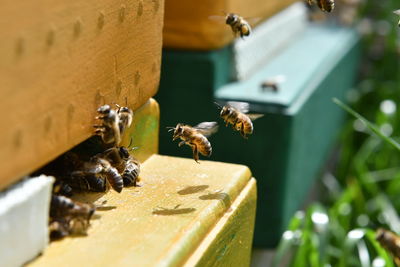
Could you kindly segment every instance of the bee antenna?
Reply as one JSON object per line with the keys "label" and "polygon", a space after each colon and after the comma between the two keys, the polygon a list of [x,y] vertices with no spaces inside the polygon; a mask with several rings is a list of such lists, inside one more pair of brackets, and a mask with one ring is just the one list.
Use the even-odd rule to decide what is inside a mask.
{"label": "bee antenna", "polygon": [[222,107],[219,103],[215,102],[213,103],[220,109],[222,109]]}
{"label": "bee antenna", "polygon": [[133,138],[131,136],[130,140],[130,144],[129,142],[128,148],[132,145],[133,141]]}
{"label": "bee antenna", "polygon": [[169,132],[175,129],[175,127],[165,127],[168,129],[168,133]]}
{"label": "bee antenna", "polygon": [[133,147],[129,149],[131,151],[141,148],[139,147]]}

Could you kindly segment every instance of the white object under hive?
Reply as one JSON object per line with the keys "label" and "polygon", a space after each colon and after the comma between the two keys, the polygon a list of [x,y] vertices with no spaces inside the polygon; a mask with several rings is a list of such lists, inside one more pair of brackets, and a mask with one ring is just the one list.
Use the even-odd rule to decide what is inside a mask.
{"label": "white object under hive", "polygon": [[20,266],[32,259],[44,250],[48,243],[49,236],[48,231],[49,205],[54,177],[43,176],[26,179],[0,193],[0,266],[4,267],[15,266]]}
{"label": "white object under hive", "polygon": [[296,2],[282,11],[258,25],[254,28],[249,37],[245,37],[244,40],[237,38],[233,46],[235,61],[236,80],[245,80],[247,79],[262,66],[275,56],[285,49],[292,41],[296,40],[297,36],[303,32],[308,27],[308,20],[307,9],[304,2]]}

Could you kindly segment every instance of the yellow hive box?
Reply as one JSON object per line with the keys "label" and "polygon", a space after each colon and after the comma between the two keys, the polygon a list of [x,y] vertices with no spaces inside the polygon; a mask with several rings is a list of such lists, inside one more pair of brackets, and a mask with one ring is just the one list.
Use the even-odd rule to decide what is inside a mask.
{"label": "yellow hive box", "polygon": [[295,1],[296,0],[228,0],[224,1],[220,0],[205,0],[201,1],[195,0],[166,0],[165,3],[164,41],[164,47],[169,48],[173,48],[199,50],[210,50],[222,47],[230,43],[234,38],[230,27],[223,22],[221,23],[209,19],[210,16],[220,15],[223,16],[223,12],[230,13],[236,13],[246,18],[256,18],[265,19],[275,14]]}
{"label": "yellow hive box", "polygon": [[192,159],[186,159],[157,155],[153,155],[142,164],[141,180],[142,186],[126,188],[119,194],[111,190],[105,194],[87,194],[77,198],[81,201],[94,201],[106,204],[96,212],[86,237],[69,237],[51,244],[40,257],[33,261],[29,266],[156,266],[249,266],[250,262],[256,204],[256,183],[248,168],[242,165],[203,161],[199,164]]}
{"label": "yellow hive box", "polygon": [[0,167],[2,171],[0,182],[1,189],[46,163],[92,135],[96,110],[100,105],[116,103],[129,106],[134,110],[141,106],[156,93],[159,81],[161,55],[164,0],[147,1],[139,0],[126,1],[96,0],[57,1],[45,0],[16,2],[11,0],[4,0],[0,12],[0,87],[0,108],[2,129],[0,133]]}

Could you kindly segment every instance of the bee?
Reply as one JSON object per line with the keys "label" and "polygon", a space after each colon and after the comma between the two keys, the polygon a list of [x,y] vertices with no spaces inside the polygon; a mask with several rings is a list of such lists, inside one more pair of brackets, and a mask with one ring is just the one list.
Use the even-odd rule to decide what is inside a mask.
{"label": "bee", "polygon": [[269,88],[274,92],[278,92],[279,88],[279,84],[283,83],[286,79],[284,75],[278,75],[274,77],[272,77],[270,78],[261,83],[261,87],[263,90],[263,91]]}
{"label": "bee", "polygon": [[50,231],[50,235],[52,239],[57,239],[68,235],[85,234],[90,224],[90,219],[95,212],[95,208],[93,205],[74,201],[68,197],[56,195],[52,195],[50,207],[50,222],[49,227]]}
{"label": "bee", "polygon": [[129,185],[137,186],[138,177],[140,172],[140,162],[129,153],[129,149],[123,146],[115,147],[108,149],[102,153],[96,156],[105,159],[109,161],[113,167],[115,167],[122,176],[124,186],[131,186]]}
{"label": "bee", "polygon": [[71,173],[71,180],[75,180],[88,183],[87,187],[90,188],[90,182],[91,180],[94,184],[98,183],[102,184],[101,180],[106,180],[116,192],[120,193],[123,188],[123,178],[115,167],[113,167],[111,163],[107,160],[103,158],[99,155],[94,155],[89,161],[85,162],[80,170],[76,170]]}
{"label": "bee", "polygon": [[251,32],[251,27],[249,23],[242,17],[238,15],[233,13],[228,13],[230,14],[226,14],[226,19],[225,23],[230,26],[235,37],[239,34],[242,39],[245,36],[249,36]]}
{"label": "bee", "polygon": [[379,228],[376,233],[376,239],[381,245],[384,248],[389,252],[391,253],[395,261],[396,265],[400,266],[400,237],[396,234],[388,230],[381,228]]}
{"label": "bee", "polygon": [[117,109],[118,107],[117,112],[119,119],[119,127],[120,135],[122,136],[127,127],[128,128],[129,128],[132,122],[133,118],[133,114],[132,110],[127,107],[122,107],[117,104],[116,103]]}
{"label": "bee", "polygon": [[[399,15],[400,15],[400,9],[393,11],[394,14]],[[399,19],[398,25],[400,28],[400,21]]]}
{"label": "bee", "polygon": [[199,153],[205,156],[210,157],[212,152],[212,147],[210,143],[207,138],[218,130],[218,126],[216,122],[203,122],[195,126],[186,125],[179,123],[174,127],[168,127],[169,131],[173,131],[173,141],[179,138],[182,140],[178,145],[179,147],[185,144],[189,145],[193,151],[193,156],[194,160],[198,163],[199,157]]}
{"label": "bee", "polygon": [[102,139],[105,144],[114,144],[118,145],[121,141],[121,135],[120,128],[119,115],[116,110],[112,109],[109,105],[104,105],[97,109],[99,116],[94,117],[102,122],[98,125],[94,125],[95,130],[95,134],[99,135]]}
{"label": "bee", "polygon": [[245,102],[228,102],[225,106],[221,107],[217,102],[218,107],[221,108],[220,117],[225,121],[226,125],[232,124],[232,128],[237,131],[239,131],[243,138],[248,139],[247,135],[252,134],[254,129],[252,121],[263,116],[263,114],[246,114],[249,110],[249,104]]}
{"label": "bee", "polygon": [[315,3],[317,4],[320,9],[324,12],[330,12],[334,9],[335,5],[334,0],[308,0],[308,4],[311,5]]}
{"label": "bee", "polygon": [[[243,40],[244,35],[245,36],[249,36],[252,30],[250,23],[245,19],[237,14],[233,13],[225,13],[224,11],[225,16],[209,16],[209,20],[210,19],[220,22],[224,21],[226,24],[230,26],[235,37],[239,35]],[[251,18],[251,23],[254,24],[260,19],[258,18]]]}

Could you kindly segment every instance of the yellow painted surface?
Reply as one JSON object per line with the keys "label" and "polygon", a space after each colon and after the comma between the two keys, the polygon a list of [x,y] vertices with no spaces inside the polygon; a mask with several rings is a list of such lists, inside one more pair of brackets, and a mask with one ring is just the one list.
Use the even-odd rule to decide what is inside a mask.
{"label": "yellow painted surface", "polygon": [[160,113],[158,104],[155,100],[151,98],[142,106],[134,112],[132,124],[126,131],[122,141],[122,145],[129,146],[132,137],[132,147],[138,147],[138,149],[133,150],[132,153],[136,158],[142,162],[144,161],[152,155],[158,153],[159,124],[159,119]]}
{"label": "yellow painted surface", "polygon": [[[141,177],[143,186],[138,188],[125,188],[120,195],[112,190],[104,194],[91,194],[81,197],[80,200],[94,200],[98,203],[106,202],[93,220],[87,237],[75,238],[71,237],[51,243],[43,255],[28,265],[33,266],[183,266],[202,244],[204,255],[212,255],[208,248],[219,248],[215,251],[223,251],[212,239],[210,233],[225,240],[219,243],[228,247],[225,255],[233,255],[239,241],[244,242],[245,251],[241,247],[246,263],[250,250],[249,242],[252,238],[243,236],[252,233],[255,207],[255,184],[247,167],[240,165],[206,161],[197,164],[194,160],[157,155],[153,155],[143,163]],[[237,229],[237,239],[233,238],[233,245],[226,236],[233,234]],[[235,222],[250,228],[242,230]],[[244,223],[246,216],[249,223]],[[231,230],[225,229],[232,226]]]}
{"label": "yellow painted surface", "polygon": [[222,266],[250,266],[255,217],[257,193],[256,190],[256,182],[253,177],[240,194],[213,229],[208,234],[198,248],[190,257],[184,266],[188,267],[193,266],[203,267]]}
{"label": "yellow painted surface", "polygon": [[246,18],[254,18],[265,19],[275,14],[297,0],[204,0],[200,1],[196,0],[165,0],[165,18],[163,34],[163,46],[169,48],[208,50],[220,48],[230,43],[234,38],[230,27],[223,22],[225,21],[218,22],[209,19],[209,16],[224,16],[223,11],[227,13],[236,13]]}
{"label": "yellow painted surface", "polygon": [[24,1],[2,0],[0,12],[0,112],[8,116],[0,116],[0,123],[3,127],[0,133],[0,167],[2,171],[0,178],[0,189],[36,169],[91,136],[97,108],[103,104],[119,103],[137,109],[156,93],[158,87],[160,70],[164,5],[164,0],[120,0],[88,0],[56,1],[48,0]]}

